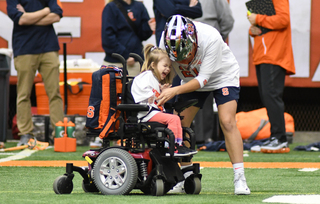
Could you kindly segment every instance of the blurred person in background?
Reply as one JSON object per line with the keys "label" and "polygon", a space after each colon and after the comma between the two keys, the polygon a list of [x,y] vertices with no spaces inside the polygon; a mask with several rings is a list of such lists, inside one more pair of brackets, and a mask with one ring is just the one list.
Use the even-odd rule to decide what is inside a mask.
{"label": "blurred person in background", "polygon": [[191,18],[198,18],[202,16],[202,11],[201,4],[197,1],[199,0],[153,0],[153,8],[155,17],[156,25],[156,44],[159,45],[160,38],[165,26],[167,19],[171,16],[177,14],[183,15],[183,16]]}
{"label": "blurred person in background", "polygon": [[[286,135],[284,115],[284,103],[282,98],[285,85],[285,76],[295,74],[295,69],[292,46],[290,18],[289,0],[272,0],[276,15],[270,16],[252,13],[247,15],[247,17],[251,25],[248,33],[254,38],[253,57],[253,64],[255,65],[259,91],[261,100],[263,104],[266,108],[271,126],[271,133],[270,140],[266,142],[260,147],[260,151],[266,153],[285,153],[290,151]],[[261,29],[256,26],[258,25],[272,30],[261,35]]]}
{"label": "blurred person in background", "polygon": [[14,24],[12,37],[12,41],[14,58],[14,63],[17,74],[17,125],[20,132],[20,140],[16,146],[26,145],[32,136],[32,132],[34,128],[32,120],[31,105],[30,98],[36,72],[37,70],[41,75],[49,101],[50,119],[53,128],[58,121],[63,121],[64,116],[62,99],[59,90],[59,49],[60,49],[57,36],[52,23],[59,22],[63,12],[59,0],[7,0],[7,11],[8,15],[12,20]]}
{"label": "blurred person in background", "polygon": [[129,57],[129,53],[135,53],[139,55],[143,58],[143,47],[142,42],[150,37],[155,29],[155,22],[151,20],[147,11],[143,3],[133,0],[109,0],[103,10],[102,17],[102,45],[105,52],[104,65],[115,65],[121,67],[123,66],[118,60],[113,58],[111,53],[117,53],[121,55],[126,59],[129,76],[137,76],[140,72],[140,64],[131,57]]}

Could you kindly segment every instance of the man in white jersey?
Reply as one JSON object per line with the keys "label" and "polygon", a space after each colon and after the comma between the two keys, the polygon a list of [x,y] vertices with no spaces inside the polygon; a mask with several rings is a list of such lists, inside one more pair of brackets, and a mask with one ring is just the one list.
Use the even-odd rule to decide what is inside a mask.
{"label": "man in white jersey", "polygon": [[[237,195],[250,195],[250,190],[247,185],[244,173],[243,158],[243,144],[241,136],[236,124],[235,118],[240,89],[239,84],[239,65],[233,54],[216,29],[208,25],[199,22],[193,21],[180,15],[174,15],[169,18],[166,25],[160,41],[160,47],[166,50],[171,60],[173,61],[172,66],[181,79],[181,85],[166,89],[158,96],[160,106],[178,94],[179,99],[183,100],[198,99],[198,104],[184,110],[181,114],[184,118],[181,125],[189,128],[195,116],[198,111],[203,105],[210,92],[212,92],[218,107],[218,113],[221,127],[225,137],[226,146],[234,171],[234,183],[235,189],[234,193]],[[183,166],[191,165],[191,163],[181,163],[183,169]],[[183,183],[179,185],[183,188]]]}

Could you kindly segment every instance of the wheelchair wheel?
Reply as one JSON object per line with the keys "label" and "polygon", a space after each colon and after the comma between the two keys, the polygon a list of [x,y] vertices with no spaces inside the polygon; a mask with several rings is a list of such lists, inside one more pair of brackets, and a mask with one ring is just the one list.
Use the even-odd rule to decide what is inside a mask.
{"label": "wheelchair wheel", "polygon": [[160,196],[164,195],[164,183],[162,179],[155,179],[157,180],[153,180],[151,186],[151,194],[154,196]]}
{"label": "wheelchair wheel", "polygon": [[[174,185],[170,183],[166,183],[165,181],[164,186],[164,191],[163,195],[170,191]],[[146,195],[150,195],[152,194],[150,186],[146,186],[142,188],[139,189]]]}
{"label": "wheelchair wheel", "polygon": [[94,183],[85,184],[84,179],[82,183],[82,189],[85,190],[83,191],[87,193],[92,192],[99,192],[99,191],[95,185]]}
{"label": "wheelchair wheel", "polygon": [[201,182],[199,178],[197,177],[195,177],[191,176],[187,177],[184,184],[185,192],[188,194],[199,194],[201,190]]}
{"label": "wheelchair wheel", "polygon": [[93,179],[95,184],[97,188],[102,194],[107,195],[122,195],[129,194],[134,187],[137,181],[138,175],[138,170],[137,165],[133,157],[126,151],[121,149],[116,148],[112,148],[105,151],[99,155],[94,165],[93,170]]}
{"label": "wheelchair wheel", "polygon": [[56,178],[53,184],[53,189],[56,194],[70,194],[72,192],[73,188],[73,184],[72,180],[67,177],[66,175],[63,175]]}

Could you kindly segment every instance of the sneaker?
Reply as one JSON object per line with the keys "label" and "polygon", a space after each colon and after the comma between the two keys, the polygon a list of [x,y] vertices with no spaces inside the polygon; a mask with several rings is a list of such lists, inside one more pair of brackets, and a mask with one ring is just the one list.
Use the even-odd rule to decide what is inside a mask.
{"label": "sneaker", "polygon": [[257,153],[261,152],[261,146],[264,146],[269,144],[270,142],[270,140],[268,140],[264,142],[263,141],[262,145],[256,145],[251,147],[250,150],[252,152]]}
{"label": "sneaker", "polygon": [[90,142],[90,148],[101,148],[102,146],[102,139],[101,139],[98,137],[97,136],[93,142]]}
{"label": "sneaker", "polygon": [[32,136],[29,134],[24,134],[26,135],[21,135],[20,138],[20,140],[17,144],[17,146],[28,145],[28,143],[30,139]]}
{"label": "sneaker", "polygon": [[250,149],[251,152],[257,153],[261,152],[261,148],[260,145],[254,145],[256,146],[252,146]]}
{"label": "sneaker", "polygon": [[169,193],[175,194],[178,193],[185,193],[184,186],[184,181],[182,181],[178,183],[169,191],[167,192]]}
{"label": "sneaker", "polygon": [[261,152],[266,153],[286,153],[290,152],[290,148],[288,146],[288,142],[281,142],[277,139],[275,138],[271,138],[270,142],[268,144],[264,145],[261,146]]}
{"label": "sneaker", "polygon": [[237,195],[250,195],[251,192],[248,186],[247,185],[246,180],[244,174],[245,173],[236,173],[234,176],[234,183],[235,189],[234,194]]}
{"label": "sneaker", "polygon": [[[184,185],[184,181],[182,181],[178,183],[167,193],[177,194],[175,193],[185,193]],[[191,171],[186,172],[184,174],[184,178],[186,178],[190,176],[190,175],[194,173]]]}
{"label": "sneaker", "polygon": [[[176,150],[174,152],[174,156],[180,157],[185,156],[189,156],[197,153],[198,151],[190,149],[183,145],[182,146],[178,145],[176,145]],[[167,151],[166,156],[170,156],[169,151],[168,153]]]}

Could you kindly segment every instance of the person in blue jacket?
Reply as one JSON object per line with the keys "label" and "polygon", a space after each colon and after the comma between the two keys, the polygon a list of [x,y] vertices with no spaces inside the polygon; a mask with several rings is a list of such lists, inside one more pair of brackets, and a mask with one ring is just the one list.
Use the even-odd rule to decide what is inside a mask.
{"label": "person in blue jacket", "polygon": [[200,2],[197,1],[199,0],[153,0],[154,5],[153,6],[154,13],[156,22],[156,42],[159,46],[159,42],[167,20],[170,16],[177,14],[183,15],[183,16],[191,18],[198,18],[202,16],[202,10]]}
{"label": "person in blue jacket", "polygon": [[12,38],[12,43],[14,58],[14,64],[17,71],[17,125],[20,132],[20,140],[18,146],[27,144],[32,135],[33,127],[30,98],[36,72],[37,70],[41,74],[45,89],[49,99],[49,105],[51,125],[54,127],[58,121],[62,121],[64,116],[62,99],[59,90],[59,49],[60,49],[57,36],[52,23],[59,22],[63,12],[59,1],[55,0],[48,0],[44,1],[34,0],[7,0],[7,11],[8,15],[12,20],[14,24]]}
{"label": "person in blue jacket", "polygon": [[[143,3],[132,0],[110,0],[106,5],[103,11],[102,16],[102,45],[104,50],[106,54],[104,60],[104,65],[114,65],[122,67],[119,61],[111,56],[112,53],[117,53],[123,56],[127,60],[128,70],[130,76],[135,76],[140,73],[140,67],[139,63],[134,61],[133,57],[129,57],[129,53],[134,53],[139,54],[143,59],[143,48],[142,41],[147,40],[152,34],[155,26],[155,22],[152,22],[146,9]],[[135,27],[132,27],[125,17],[126,14],[131,20]],[[125,15],[121,11],[120,7],[125,11]]]}

